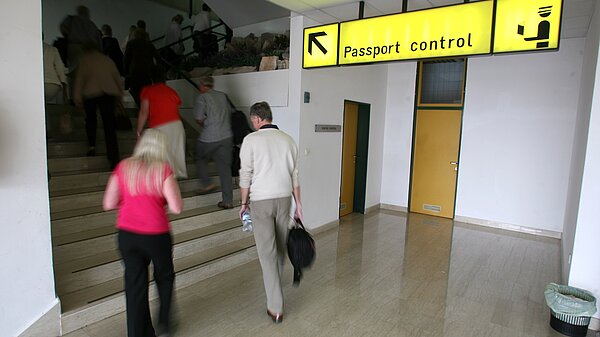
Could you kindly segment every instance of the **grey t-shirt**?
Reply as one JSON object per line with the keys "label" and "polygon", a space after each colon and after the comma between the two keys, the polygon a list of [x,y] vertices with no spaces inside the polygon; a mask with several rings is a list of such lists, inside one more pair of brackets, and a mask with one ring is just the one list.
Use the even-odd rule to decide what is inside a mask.
{"label": "grey t-shirt", "polygon": [[193,112],[196,120],[203,121],[203,127],[198,139],[203,142],[217,142],[233,136],[231,128],[231,115],[233,110],[227,99],[227,96],[222,92],[211,89],[208,92],[198,95],[195,101]]}

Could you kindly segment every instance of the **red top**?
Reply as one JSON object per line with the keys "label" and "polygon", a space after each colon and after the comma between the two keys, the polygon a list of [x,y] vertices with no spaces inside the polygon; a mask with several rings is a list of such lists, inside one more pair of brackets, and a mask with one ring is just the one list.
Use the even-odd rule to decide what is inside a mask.
{"label": "red top", "polygon": [[[143,186],[138,185],[138,194],[134,196],[130,194],[125,183],[125,179],[123,169],[123,162],[118,164],[113,173],[117,177],[120,194],[119,207],[117,218],[117,228],[130,232],[141,234],[161,234],[169,232],[170,228],[165,208],[166,200],[162,194],[158,195],[150,194],[146,192]],[[171,168],[167,163],[163,175],[163,182],[174,173]],[[140,177],[143,183],[146,177]]]}
{"label": "red top", "polygon": [[181,99],[175,91],[164,83],[159,83],[144,87],[140,94],[140,100],[149,100],[149,116],[148,125],[151,129],[164,124],[175,121],[180,120],[179,112],[178,108],[181,104]]}

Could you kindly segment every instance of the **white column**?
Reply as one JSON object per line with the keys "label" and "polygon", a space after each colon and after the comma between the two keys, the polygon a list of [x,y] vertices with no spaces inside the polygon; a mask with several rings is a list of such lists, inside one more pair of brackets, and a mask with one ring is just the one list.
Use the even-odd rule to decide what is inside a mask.
{"label": "white column", "polygon": [[48,195],[45,129],[43,97],[43,79],[41,25],[41,0],[5,0],[0,3],[0,13],[4,13],[0,26],[2,32],[2,50],[0,56],[0,131],[0,224],[3,230],[0,239],[0,269],[3,273],[0,282],[0,325],[3,335],[16,337],[45,315],[50,312],[55,316],[50,318],[53,326],[48,328],[47,335],[57,335],[59,331],[59,316],[53,278],[50,224]]}

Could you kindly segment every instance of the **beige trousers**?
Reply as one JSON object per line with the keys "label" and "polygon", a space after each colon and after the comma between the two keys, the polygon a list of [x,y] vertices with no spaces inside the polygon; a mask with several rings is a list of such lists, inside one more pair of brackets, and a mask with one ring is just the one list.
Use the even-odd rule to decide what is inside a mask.
{"label": "beige trousers", "polygon": [[284,303],[281,282],[281,276],[287,254],[287,243],[288,229],[292,219],[290,216],[291,196],[289,197],[256,201],[251,201],[251,217],[252,219],[256,244],[263,275],[263,279],[267,300],[267,309],[273,313],[283,313],[283,309]]}
{"label": "beige trousers", "polygon": [[180,120],[168,123],[157,126],[156,128],[166,134],[168,155],[169,162],[174,172],[174,176],[177,178],[187,178],[187,169],[185,159],[185,131],[182,122]]}

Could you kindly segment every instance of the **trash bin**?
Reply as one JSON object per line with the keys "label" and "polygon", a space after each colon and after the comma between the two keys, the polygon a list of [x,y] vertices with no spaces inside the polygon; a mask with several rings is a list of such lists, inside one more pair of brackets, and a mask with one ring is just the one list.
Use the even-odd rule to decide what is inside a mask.
{"label": "trash bin", "polygon": [[551,317],[550,324],[553,329],[565,335],[573,337],[584,337],[586,336],[591,317],[596,311],[596,298],[588,291],[581,289],[564,285],[560,285],[553,283],[549,283],[546,287],[544,292],[546,301],[551,310]]}

